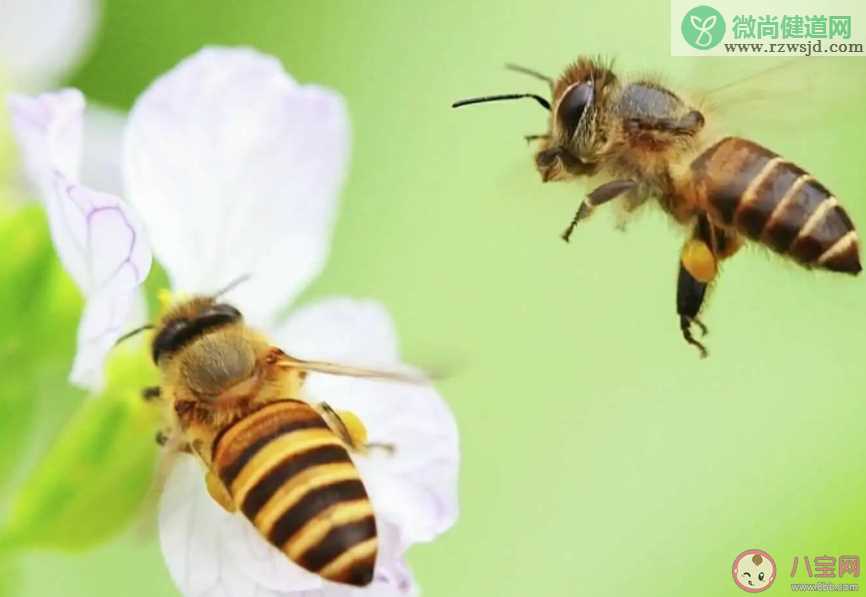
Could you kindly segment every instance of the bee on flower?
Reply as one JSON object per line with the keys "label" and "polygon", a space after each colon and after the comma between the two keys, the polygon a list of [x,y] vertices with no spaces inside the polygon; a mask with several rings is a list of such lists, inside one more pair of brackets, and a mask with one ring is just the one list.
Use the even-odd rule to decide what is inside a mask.
{"label": "bee on flower", "polygon": [[[331,90],[294,82],[275,59],[248,49],[207,48],[187,59],[151,85],[136,102],[126,124],[123,153],[125,201],[80,183],[82,95],[74,90],[10,100],[14,127],[31,179],[45,207],[57,253],[87,299],[81,322],[72,382],[97,388],[105,357],[127,328],[153,255],[166,270],[174,292],[200,297],[180,303],[157,324],[160,332],[152,341],[153,358],[164,374],[173,370],[189,389],[231,382],[232,392],[240,392],[236,379],[199,378],[177,365],[179,347],[222,357],[220,339],[242,322],[251,346],[258,347],[266,336],[273,346],[266,359],[253,351],[252,361],[223,361],[222,371],[256,372],[243,380],[257,390],[231,395],[245,414],[220,427],[221,437],[190,437],[187,417],[209,406],[205,400],[181,409],[177,396],[158,396],[175,407],[169,417],[176,433],[168,445],[182,451],[167,478],[160,505],[160,541],[169,571],[182,593],[189,596],[411,594],[418,591],[404,558],[413,543],[430,541],[453,525],[457,515],[456,483],[459,457],[456,424],[446,404],[431,386],[357,377],[370,371],[402,371],[393,322],[378,302],[335,298],[308,305],[281,319],[278,315],[323,268],[349,153],[349,127],[343,100]],[[299,440],[322,455],[334,483],[364,487],[349,509],[346,494],[325,507],[318,502],[322,483],[265,483],[252,462],[295,458]],[[308,508],[303,529],[279,518],[291,504]],[[361,562],[361,551],[370,562],[369,574],[340,577],[344,562]],[[270,527],[244,508],[256,494],[261,511],[272,512]],[[269,425],[280,430],[246,443],[240,439]],[[272,384],[265,363],[291,372]],[[348,520],[367,535],[348,536],[341,525]],[[217,291],[243,275],[249,279],[215,298]],[[283,543],[264,532],[279,527]],[[254,401],[270,391],[265,405]],[[287,508],[267,507],[279,499]],[[281,481],[291,478],[284,464]],[[281,441],[289,455],[274,448]]]}

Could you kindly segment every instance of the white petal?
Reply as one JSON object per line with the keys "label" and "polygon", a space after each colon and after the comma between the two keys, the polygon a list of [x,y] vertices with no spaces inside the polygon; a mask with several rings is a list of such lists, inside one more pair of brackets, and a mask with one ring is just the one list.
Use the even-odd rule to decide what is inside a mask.
{"label": "white petal", "polygon": [[397,334],[392,319],[382,304],[372,300],[357,300],[338,297],[321,300],[310,306],[296,310],[286,322],[278,328],[275,336],[281,347],[293,356],[309,359],[327,360],[344,364],[376,366],[392,366],[399,361]]}
{"label": "white petal", "polygon": [[76,89],[34,97],[10,96],[13,128],[31,179],[38,189],[47,212],[53,240],[62,261],[83,292],[88,296],[109,287],[128,291],[140,283],[149,271],[151,257],[149,247],[143,234],[143,227],[134,211],[116,196],[91,190],[77,182],[82,150],[83,97]]}
{"label": "white petal", "polygon": [[37,189],[46,211],[51,235],[60,260],[88,300],[79,326],[78,351],[71,376],[73,383],[94,389],[100,383],[103,358],[121,334],[137,288],[149,273],[152,257],[142,224],[133,209],[114,195],[97,192],[77,182],[81,153],[81,136],[84,102],[79,91],[69,90],[34,98],[15,96],[9,99],[13,125],[32,182]]}
{"label": "white petal", "polygon": [[151,252],[141,224],[134,210],[115,196],[94,191],[69,181],[60,174],[55,174],[53,192],[46,205],[53,242],[60,258],[85,295],[89,297],[98,293],[127,294],[145,279],[151,266]]}
{"label": "white petal", "polygon": [[[402,546],[430,540],[453,525],[458,514],[457,491],[459,453],[456,423],[449,408],[432,386],[377,382],[350,378],[311,374],[306,383],[306,399],[315,402],[325,401],[335,408],[349,410],[358,415],[367,427],[370,442],[393,444],[397,450],[390,455],[382,451],[373,451],[369,456],[356,459],[378,515],[399,527]],[[395,368],[399,365],[393,324],[384,309],[375,302],[331,299],[302,310],[289,319],[275,336],[279,345],[290,354],[304,358],[347,359],[353,364],[371,362]]]}
{"label": "white petal", "polygon": [[89,187],[119,195],[123,194],[122,158],[123,136],[126,123],[126,114],[107,106],[90,103],[87,107],[84,117],[84,156],[81,177],[81,181]]}
{"label": "white petal", "polygon": [[36,91],[48,87],[79,60],[97,24],[99,16],[98,5],[95,0],[0,0],[0,71],[8,71],[12,77],[13,87],[29,91]]}
{"label": "white petal", "polygon": [[78,180],[82,156],[82,133],[85,104],[83,95],[76,89],[66,89],[61,91],[32,97],[12,94],[7,99],[12,122],[13,133],[18,143],[29,179],[43,202],[51,193],[54,172],[58,172],[73,182]]}
{"label": "white petal", "polygon": [[137,101],[130,116],[125,144],[124,169],[130,200],[140,209],[151,234],[157,257],[166,267],[175,288],[186,292],[212,292],[238,277],[249,273],[251,280],[239,286],[229,297],[253,322],[264,323],[291,300],[321,269],[326,257],[338,192],[345,174],[348,151],[348,121],[342,99],[333,92],[313,86],[299,86],[285,73],[277,60],[248,49],[207,48],[189,58],[154,83]]}
{"label": "white petal", "polygon": [[105,359],[117,340],[130,326],[128,322],[134,299],[133,292],[116,294],[111,292],[101,292],[87,300],[78,328],[77,349],[70,377],[71,382],[80,387],[96,389],[103,385],[103,366]]}
{"label": "white petal", "polygon": [[58,254],[68,271],[78,283],[86,297],[86,303],[78,331],[78,349],[70,380],[75,384],[92,389],[99,387],[102,379],[102,365],[105,357],[115,342],[123,333],[137,289],[149,273],[152,259],[148,243],[143,234],[143,227],[130,207],[112,195],[94,192],[82,186],[69,183],[58,173],[55,182],[55,193],[46,206],[53,240]]}

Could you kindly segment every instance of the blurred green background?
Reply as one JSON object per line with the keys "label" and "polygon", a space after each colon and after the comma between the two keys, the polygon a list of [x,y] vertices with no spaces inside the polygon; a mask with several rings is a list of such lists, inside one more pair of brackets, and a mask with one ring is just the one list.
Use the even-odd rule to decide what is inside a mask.
{"label": "blurred green background", "polygon": [[[397,320],[405,356],[421,365],[453,367],[455,374],[439,385],[457,415],[462,435],[461,516],[456,527],[433,544],[414,547],[410,560],[426,595],[737,595],[729,570],[736,554],[753,546],[769,551],[780,569],[774,593],[785,593],[793,556],[866,554],[865,460],[866,282],[799,269],[761,250],[746,249],[726,266],[705,312],[711,357],[704,362],[680,339],[675,313],[675,277],[682,234],[661,214],[649,209],[623,234],[614,229],[614,210],[601,210],[565,245],[558,237],[586,189],[579,184],[541,185],[522,134],[544,132],[547,116],[530,102],[451,110],[454,99],[495,92],[546,91],[538,82],[501,68],[509,60],[555,74],[580,53],[614,55],[620,71],[663,73],[672,84],[711,87],[764,68],[764,59],[691,59],[670,57],[668,2],[586,3],[567,1],[350,2],[107,0],[94,50],[67,81],[97,101],[126,110],[153,79],[205,44],[246,44],[276,55],[297,79],[331,86],[346,96],[353,124],[353,159],[329,265],[300,301],[337,294],[380,299]],[[864,91],[845,74],[864,68],[861,60],[822,59],[840,86],[789,95],[734,122],[734,132],[752,137],[810,170],[840,198],[856,223],[866,227],[866,161]],[[152,531],[136,529],[79,556],[38,552],[4,559],[14,596],[176,595]],[[62,383],[73,347],[75,319],[52,329],[49,314],[36,312],[30,339],[55,338],[58,347],[43,375],[53,399],[35,408],[4,404],[3,417],[53,417],[42,428],[42,450],[80,397]],[[73,313],[81,306],[61,272],[56,272],[66,303]],[[11,310],[25,287],[6,276],[3,282]],[[4,373],[26,364],[10,357],[2,361]],[[15,316],[3,310],[4,326]]]}

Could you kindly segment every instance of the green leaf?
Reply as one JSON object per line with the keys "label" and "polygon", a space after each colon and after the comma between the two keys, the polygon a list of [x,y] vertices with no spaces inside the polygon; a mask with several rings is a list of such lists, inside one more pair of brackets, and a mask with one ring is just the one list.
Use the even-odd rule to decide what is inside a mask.
{"label": "green leaf", "polygon": [[0,376],[0,478],[4,485],[10,479],[13,468],[27,458],[29,442],[42,429],[54,430],[61,419],[65,419],[81,398],[81,393],[68,385],[67,379],[75,349],[75,335],[82,303],[78,291],[57,260],[42,210],[38,205],[20,209],[0,222],[0,269],[3,273],[3,282],[0,286],[0,370],[15,374]]}
{"label": "green leaf", "polygon": [[84,402],[26,481],[15,498],[8,524],[0,536],[0,546],[15,548],[39,547],[74,551],[84,549],[104,541],[121,531],[135,518],[150,488],[157,455],[154,433],[161,413],[141,398],[141,388],[153,384],[157,373],[147,360],[144,342],[138,342],[136,346],[119,348],[109,362],[107,388],[100,396]]}

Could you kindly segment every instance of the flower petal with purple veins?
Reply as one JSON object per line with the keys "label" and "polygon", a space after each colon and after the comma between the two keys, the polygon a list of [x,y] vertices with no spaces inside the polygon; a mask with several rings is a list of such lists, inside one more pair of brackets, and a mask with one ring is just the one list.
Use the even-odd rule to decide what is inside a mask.
{"label": "flower petal with purple veins", "polygon": [[96,192],[79,185],[69,183],[58,173],[55,182],[55,194],[47,203],[50,227],[54,243],[62,262],[79,285],[87,300],[78,331],[78,349],[70,381],[84,387],[95,388],[101,383],[104,359],[116,341],[123,333],[134,298],[136,288],[143,282],[150,270],[152,258],[148,242],[135,212],[115,196]]}
{"label": "flower petal with purple veins", "polygon": [[239,276],[250,275],[250,280],[233,290],[226,298],[242,307],[249,321],[266,325],[321,270],[327,255],[338,195],[348,161],[349,133],[347,114],[341,97],[327,89],[296,84],[275,59],[250,49],[206,48],[184,61],[151,85],[137,101],[130,115],[125,144],[125,176],[127,192],[148,225],[156,255],[169,274],[173,287],[188,292],[213,292]]}
{"label": "flower petal with purple veins", "polygon": [[44,201],[51,193],[55,172],[59,172],[68,180],[77,181],[81,167],[83,118],[85,107],[84,96],[76,89],[66,89],[61,91],[39,95],[34,97],[12,94],[7,99],[12,122],[13,133],[19,145],[28,177],[38,197]]}
{"label": "flower petal with purple veins", "polygon": [[84,109],[83,97],[76,89],[35,97],[13,96],[10,101],[13,125],[31,179],[46,210],[50,232],[60,260],[87,300],[78,335],[78,351],[72,374],[73,383],[92,388],[100,382],[104,357],[120,335],[135,296],[134,290],[144,281],[151,267],[152,255],[143,226],[133,208],[114,195],[94,191],[78,182],[82,145],[81,134]]}

